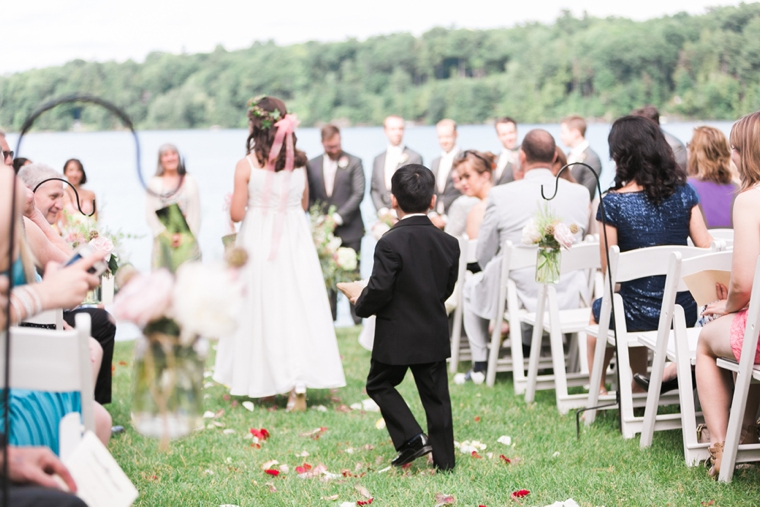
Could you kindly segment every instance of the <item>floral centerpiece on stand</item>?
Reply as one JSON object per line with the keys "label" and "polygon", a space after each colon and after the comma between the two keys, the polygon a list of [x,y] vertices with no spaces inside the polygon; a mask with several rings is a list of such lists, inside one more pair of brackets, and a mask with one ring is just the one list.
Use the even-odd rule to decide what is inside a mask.
{"label": "floral centerpiece on stand", "polygon": [[353,249],[341,246],[342,240],[334,235],[334,231],[337,225],[333,218],[335,207],[331,206],[325,215],[322,207],[316,204],[310,208],[310,217],[312,236],[317,252],[327,290],[335,290],[337,283],[351,281],[356,278],[356,270],[358,266],[358,256]]}
{"label": "floral centerpiece on stand", "polygon": [[576,224],[567,225],[550,210],[548,204],[538,210],[536,214],[524,227],[522,231],[522,244],[538,246],[535,280],[539,283],[548,284],[555,284],[559,282],[561,261],[561,247],[570,248],[575,241],[575,235],[580,231],[580,227]]}
{"label": "floral centerpiece on stand", "polygon": [[245,287],[237,274],[248,258],[244,250],[237,248],[227,252],[227,263],[185,262],[174,275],[164,268],[147,275],[134,273],[116,297],[114,308],[116,318],[134,323],[142,329],[143,337],[136,342],[132,419],[135,429],[143,435],[161,438],[161,447],[166,449],[169,440],[188,434],[202,423],[203,372],[208,350],[207,338],[217,338],[234,333]]}

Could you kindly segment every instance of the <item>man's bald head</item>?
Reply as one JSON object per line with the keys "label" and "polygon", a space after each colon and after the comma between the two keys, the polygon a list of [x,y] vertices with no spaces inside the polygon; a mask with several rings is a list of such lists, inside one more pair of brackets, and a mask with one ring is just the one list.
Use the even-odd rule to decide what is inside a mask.
{"label": "man's bald head", "polygon": [[527,133],[522,143],[521,148],[525,155],[525,160],[527,164],[545,164],[548,168],[554,162],[556,145],[554,139],[550,133],[543,129],[533,129]]}

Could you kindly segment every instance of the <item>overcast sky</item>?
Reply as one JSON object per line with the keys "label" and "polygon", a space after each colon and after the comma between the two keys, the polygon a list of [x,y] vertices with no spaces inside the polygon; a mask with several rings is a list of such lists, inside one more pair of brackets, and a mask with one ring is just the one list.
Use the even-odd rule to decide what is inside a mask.
{"label": "overcast sky", "polygon": [[272,39],[281,44],[317,40],[343,40],[349,37],[365,38],[372,35],[406,31],[418,35],[435,26],[474,28],[508,27],[527,21],[552,22],[563,8],[579,16],[584,10],[597,17],[619,16],[642,20],[679,12],[704,13],[707,6],[738,5],[739,0],[644,0],[621,2],[606,0],[534,0],[530,1],[500,0],[285,0],[265,2],[258,0],[189,0],[181,1],[153,0],[5,0],[0,5],[0,35],[3,49],[0,55],[0,74],[64,63],[77,58],[102,61],[134,59],[141,62],[150,51],[185,52],[209,52],[219,43],[229,50],[247,47],[254,41]]}

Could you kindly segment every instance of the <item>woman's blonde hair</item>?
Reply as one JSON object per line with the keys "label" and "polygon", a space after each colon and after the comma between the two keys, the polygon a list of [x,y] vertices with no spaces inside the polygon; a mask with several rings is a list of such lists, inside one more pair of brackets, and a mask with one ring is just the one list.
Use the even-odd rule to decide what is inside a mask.
{"label": "woman's blonde hair", "polygon": [[731,148],[738,152],[740,160],[740,164],[738,168],[741,179],[740,189],[744,190],[753,186],[760,181],[760,111],[745,115],[733,125],[730,135]]}
{"label": "woman's blonde hair", "polygon": [[689,153],[687,169],[688,175],[703,181],[709,181],[721,184],[729,184],[732,180],[732,175],[730,167],[731,155],[729,144],[724,134],[716,128],[705,126],[694,128],[692,140],[689,144]]}
{"label": "woman's blonde hair", "polygon": [[479,174],[487,173],[491,174],[494,169],[495,169],[497,156],[490,152],[481,152],[473,150],[466,150],[458,157],[453,162],[452,169],[458,171],[459,166],[469,161],[471,169]]}

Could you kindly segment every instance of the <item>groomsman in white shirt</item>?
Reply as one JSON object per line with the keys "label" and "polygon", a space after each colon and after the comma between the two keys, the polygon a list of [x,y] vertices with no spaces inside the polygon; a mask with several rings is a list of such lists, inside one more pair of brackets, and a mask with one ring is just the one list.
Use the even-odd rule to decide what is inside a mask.
{"label": "groomsman in white shirt", "polygon": [[[581,116],[573,115],[562,120],[561,124],[560,139],[563,144],[571,150],[567,153],[568,163],[581,162],[589,165],[597,175],[601,175],[602,165],[601,160],[596,152],[590,148],[589,143],[585,138],[587,125],[585,120]],[[597,180],[589,169],[583,166],[574,166],[569,169],[577,182],[586,187],[589,191],[592,202],[596,193]]]}
{"label": "groomsman in white shirt", "polygon": [[404,119],[396,115],[391,115],[384,120],[384,132],[388,140],[388,145],[386,150],[374,158],[370,195],[377,212],[378,217],[382,217],[390,213],[392,209],[390,196],[391,178],[399,167],[409,164],[423,164],[421,155],[407,147],[403,145],[404,127]]}
{"label": "groomsman in white shirt", "polygon": [[443,119],[437,123],[436,128],[437,138],[442,150],[441,155],[431,162],[430,168],[436,179],[436,194],[437,198],[436,209],[428,215],[430,219],[436,227],[443,229],[446,223],[446,216],[451,205],[455,199],[461,195],[460,191],[455,187],[451,169],[454,161],[460,155],[461,150],[457,144],[457,125],[455,121],[450,119]]}
{"label": "groomsman in white shirt", "polygon": [[[361,241],[365,231],[360,209],[360,205],[364,197],[365,187],[365,177],[361,159],[344,151],[342,147],[340,130],[331,123],[321,128],[321,139],[324,150],[324,154],[309,160],[307,168],[309,191],[309,206],[319,203],[323,213],[327,213],[331,207],[335,208],[332,217],[336,224],[334,235],[342,239],[342,245],[360,253]],[[331,289],[329,296],[334,321],[337,315],[337,292]],[[360,323],[361,319],[354,314],[354,305],[351,305],[351,314],[355,323]]]}
{"label": "groomsman in white shirt", "polygon": [[519,163],[518,153],[519,149],[517,142],[518,137],[516,120],[506,116],[497,119],[495,125],[497,136],[503,148],[497,160],[497,164],[492,176],[495,185],[500,185],[511,182],[515,180],[514,174],[515,170]]}

